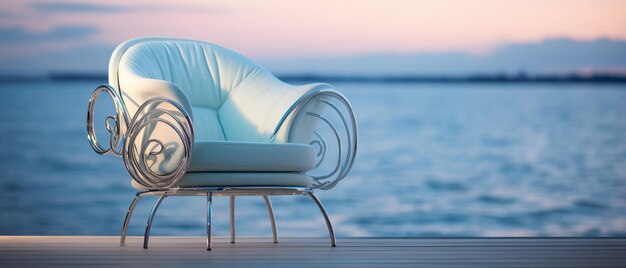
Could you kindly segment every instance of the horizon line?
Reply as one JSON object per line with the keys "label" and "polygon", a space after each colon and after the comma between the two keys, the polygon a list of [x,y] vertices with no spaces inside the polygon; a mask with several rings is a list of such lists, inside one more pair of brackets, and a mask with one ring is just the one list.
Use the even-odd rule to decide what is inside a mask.
{"label": "horizon line", "polygon": [[[429,75],[424,74],[384,75],[356,75],[352,74],[336,75],[317,74],[313,73],[291,74],[276,75],[276,77],[285,82],[317,82],[321,81],[334,82],[379,83],[470,83],[475,82],[479,83],[484,82],[507,83],[541,83],[545,82],[558,83],[626,83],[626,74],[622,73],[607,72],[581,73],[551,74],[547,73],[543,74],[528,74],[523,72],[514,74],[500,73],[482,73],[458,75],[451,74]],[[99,80],[104,81],[108,81],[108,74],[97,72],[92,73],[78,72],[51,72],[46,75],[22,75],[0,74],[0,82],[25,82],[48,81],[94,81]]]}

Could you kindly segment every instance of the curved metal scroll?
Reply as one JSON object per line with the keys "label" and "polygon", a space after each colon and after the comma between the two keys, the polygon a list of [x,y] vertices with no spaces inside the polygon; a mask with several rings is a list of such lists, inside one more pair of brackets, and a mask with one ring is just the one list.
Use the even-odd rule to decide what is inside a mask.
{"label": "curved metal scroll", "polygon": [[[313,91],[299,99],[287,112],[280,121],[271,138],[273,143],[280,132],[287,135],[287,142],[305,142],[303,141],[292,141],[292,135],[298,129],[292,129],[292,126],[301,127],[296,125],[295,121],[314,120],[305,123],[304,127],[315,125],[311,130],[308,143],[317,149],[317,167],[308,173],[314,178],[315,182],[311,188],[317,188],[325,190],[332,188],[347,175],[353,164],[355,158],[357,146],[357,128],[355,115],[349,101],[340,93],[334,90],[323,89]],[[288,128],[283,130],[283,126]]]}
{"label": "curved metal scroll", "polygon": [[[134,115],[131,120],[122,100],[116,90],[107,85],[96,88],[89,101],[87,124],[87,130],[88,138],[93,149],[100,154],[112,154],[123,157],[125,167],[133,179],[140,184],[151,189],[158,188],[166,188],[175,186],[184,174],[190,161],[194,134],[191,118],[182,106],[172,100],[161,97],[153,97],[142,104]],[[115,105],[116,114],[107,116],[105,122],[105,126],[110,135],[109,148],[105,148],[99,143],[94,130],[94,108],[97,98],[103,92],[108,93]],[[173,169],[159,171],[152,168],[149,162],[159,156],[165,158],[172,155],[167,149],[170,144],[182,145],[182,154],[179,162],[175,164]],[[172,130],[175,134],[176,141],[165,141],[152,137],[159,126],[163,126]]]}
{"label": "curved metal scroll", "polygon": [[[128,114],[122,101],[116,90],[107,85],[101,85],[95,89],[90,98],[89,101],[87,117],[87,131],[88,139],[93,150],[100,154],[113,154],[118,156],[122,156],[122,149],[120,145],[124,143],[123,139],[128,120]],[[107,93],[114,103],[116,114],[107,116],[105,122],[105,126],[109,134],[109,147],[105,148],[99,143],[94,130],[94,111],[95,105],[99,96],[103,92]]]}

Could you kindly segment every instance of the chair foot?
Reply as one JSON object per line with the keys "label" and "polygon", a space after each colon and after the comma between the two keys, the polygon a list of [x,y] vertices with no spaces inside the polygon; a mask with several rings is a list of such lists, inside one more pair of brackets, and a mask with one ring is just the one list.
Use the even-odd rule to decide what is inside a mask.
{"label": "chair foot", "polygon": [[233,244],[235,243],[235,197],[236,196],[232,195],[230,197],[230,243]]}
{"label": "chair foot", "polygon": [[124,221],[121,234],[120,242],[120,246],[124,246],[125,245],[125,241],[127,229],[134,210],[136,206],[136,205],[141,198],[141,196],[137,195],[136,196],[127,211]]}
{"label": "chair foot", "polygon": [[211,227],[212,207],[212,192],[207,192],[207,238],[206,242],[207,246],[207,251],[211,251]]}
{"label": "chair foot", "polygon": [[265,195],[263,197],[265,201],[267,207],[270,220],[272,229],[273,241],[273,243],[278,243],[277,236],[277,231],[275,217],[273,209],[273,207],[269,198],[269,196]]}
{"label": "chair foot", "polygon": [[327,213],[320,200],[311,192],[307,192],[307,195],[309,195],[317,205],[319,208],[326,222],[331,242],[331,247],[336,247],[336,242],[334,233],[332,225]]}
{"label": "chair foot", "polygon": [[164,195],[159,196],[150,213],[147,223],[145,231],[144,238],[143,248],[146,249],[148,248],[148,245],[151,227],[154,217],[161,203],[167,196],[167,194],[162,194]]}

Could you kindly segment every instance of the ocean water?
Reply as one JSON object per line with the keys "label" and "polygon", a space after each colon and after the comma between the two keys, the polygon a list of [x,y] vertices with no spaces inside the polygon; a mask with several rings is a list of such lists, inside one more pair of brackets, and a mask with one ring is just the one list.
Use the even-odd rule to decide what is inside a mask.
{"label": "ocean water", "polygon": [[[351,100],[357,114],[360,133],[360,146],[353,170],[334,190],[317,192],[330,214],[339,236],[626,236],[626,85],[570,84],[373,84],[338,83],[337,87]],[[96,155],[89,146],[85,132],[87,101],[97,81],[0,83],[0,235],[118,235],[127,208],[135,192],[119,158]],[[152,230],[154,235],[205,235],[205,199],[201,197],[166,198],[159,211]],[[279,236],[327,236],[326,227],[315,205],[307,198],[298,196],[272,198],[276,213]],[[237,203],[237,232],[244,236],[272,236],[262,197],[240,197]],[[228,235],[228,198],[215,198],[214,229],[216,235]],[[149,210],[155,199],[147,197],[139,203],[129,229],[129,235],[142,235]]]}

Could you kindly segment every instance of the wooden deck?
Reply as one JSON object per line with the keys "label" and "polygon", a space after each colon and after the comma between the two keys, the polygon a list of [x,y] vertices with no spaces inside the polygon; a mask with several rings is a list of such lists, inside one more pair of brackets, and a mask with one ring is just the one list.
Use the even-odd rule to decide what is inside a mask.
{"label": "wooden deck", "polygon": [[339,238],[337,248],[331,248],[326,238],[281,238],[278,244],[271,243],[271,238],[239,238],[236,244],[229,244],[227,238],[219,237],[214,239],[213,251],[206,251],[204,239],[200,237],[151,237],[150,249],[145,250],[141,248],[142,237],[129,237],[125,248],[118,245],[118,237],[52,236],[0,236],[0,267],[12,267],[125,266],[139,267],[144,266],[217,267],[378,267],[626,267],[626,238]]}

